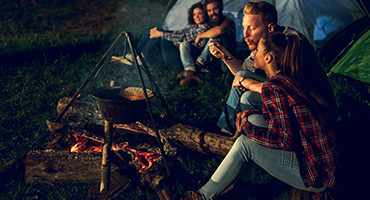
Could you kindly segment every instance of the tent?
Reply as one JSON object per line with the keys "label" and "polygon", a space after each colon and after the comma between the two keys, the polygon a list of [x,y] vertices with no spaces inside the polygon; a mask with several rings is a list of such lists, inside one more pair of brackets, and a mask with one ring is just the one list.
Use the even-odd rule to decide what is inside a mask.
{"label": "tent", "polygon": [[[276,6],[278,13],[278,22],[280,25],[287,26],[294,28],[306,36],[312,44],[325,39],[347,27],[348,25],[365,16],[364,12],[359,5],[356,0],[265,0]],[[187,9],[200,0],[178,0],[169,12],[164,21],[162,28],[166,30],[177,30],[186,26],[187,22]],[[236,34],[237,42],[243,42],[243,29],[242,25],[243,11],[244,6],[250,1],[247,0],[223,0],[224,6],[224,14],[234,20],[237,26],[236,29]]]}
{"label": "tent", "polygon": [[369,30],[359,38],[349,49],[340,59],[334,66],[331,70],[331,72],[338,73],[361,81],[365,83],[370,84],[370,47],[369,49],[370,43],[370,30]]}

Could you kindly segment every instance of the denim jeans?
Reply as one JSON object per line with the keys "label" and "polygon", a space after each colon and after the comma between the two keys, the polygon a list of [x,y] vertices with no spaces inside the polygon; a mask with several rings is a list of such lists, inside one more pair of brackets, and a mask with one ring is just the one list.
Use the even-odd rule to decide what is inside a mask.
{"label": "denim jeans", "polygon": [[176,45],[175,47],[174,42],[163,39],[161,39],[160,42],[161,52],[164,63],[167,69],[171,71],[177,72],[182,71],[183,67],[181,61],[179,49]]}
{"label": "denim jeans", "polygon": [[[222,112],[217,123],[218,126],[228,131],[233,134],[235,133],[236,125],[235,127],[236,116],[238,113],[247,110],[258,110],[262,111],[262,99],[261,94],[249,90],[245,91],[231,87],[231,88],[226,104],[225,108]],[[262,82],[267,79],[263,76],[257,75],[249,71],[243,71],[238,72],[235,76],[240,75],[246,76],[248,77]]]}
{"label": "denim jeans", "polygon": [[187,42],[181,42],[179,48],[180,52],[180,56],[181,60],[184,70],[196,71],[196,65],[195,67],[194,57],[198,55],[199,55],[202,50],[193,46],[189,43]]}
{"label": "denim jeans", "polygon": [[181,62],[178,48],[170,41],[164,39],[158,38],[150,38],[150,31],[146,31],[138,43],[138,47],[144,56],[146,63],[150,66],[165,66],[168,70],[175,71],[180,71],[182,68],[182,64]]}
{"label": "denim jeans", "polygon": [[[309,187],[305,187],[301,178],[298,161],[294,152],[274,149],[268,148],[257,144],[248,137],[242,134],[235,142],[230,150],[210,179],[200,190],[203,199],[213,199],[216,197],[244,173],[251,173],[246,170],[250,161],[252,161],[265,170],[274,177],[291,186],[299,189],[311,192],[320,192],[325,190],[327,186],[324,186],[320,188]],[[266,127],[262,114],[253,114],[248,117],[248,121],[260,127]]]}
{"label": "denim jeans", "polygon": [[163,64],[163,61],[157,59],[162,57],[155,53],[156,52],[160,52],[160,42],[161,38],[149,38],[150,34],[150,31],[146,31],[138,43],[138,47],[141,52],[144,56],[145,60],[148,65],[154,65],[155,63],[162,62]]}
{"label": "denim jeans", "polygon": [[203,49],[199,56],[198,55],[197,61],[201,62],[202,64],[206,65],[207,63],[210,59],[211,55],[209,49],[209,42],[212,41],[220,42],[220,38],[210,38]]}

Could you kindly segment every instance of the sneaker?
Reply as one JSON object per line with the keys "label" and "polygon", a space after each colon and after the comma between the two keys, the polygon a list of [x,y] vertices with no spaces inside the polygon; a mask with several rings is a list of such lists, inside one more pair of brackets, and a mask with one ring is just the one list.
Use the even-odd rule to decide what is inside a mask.
{"label": "sneaker", "polygon": [[[120,64],[127,65],[131,66],[134,65],[134,58],[133,54],[127,54],[124,56],[118,56],[120,57],[113,56],[112,55],[111,60],[115,62],[119,62]],[[139,65],[142,65],[142,63],[139,57],[140,56],[137,56],[137,60]]]}
{"label": "sneaker", "polygon": [[204,68],[205,66],[205,65],[202,61],[196,60],[195,64],[200,68]]}
{"label": "sneaker", "polygon": [[200,72],[205,73],[210,73],[210,72],[209,68],[208,70],[206,66],[202,61],[196,60],[195,64],[196,64],[200,71]]}
{"label": "sneaker", "polygon": [[203,73],[211,73],[209,72],[211,71],[206,68],[202,68],[199,70]]}
{"label": "sneaker", "polygon": [[202,200],[202,196],[200,192],[201,191],[195,191],[197,192],[191,191],[186,192],[188,193],[188,195],[180,199],[183,200]]}
{"label": "sneaker", "polygon": [[117,56],[113,56],[111,57],[111,61],[112,61],[116,63],[120,63],[118,64],[132,66],[133,62],[132,64],[132,61],[129,60],[122,56],[116,57]]}
{"label": "sneaker", "polygon": [[[131,61],[132,64],[134,64],[134,58],[133,54],[126,54],[125,58],[130,61]],[[139,65],[142,65],[142,63],[139,57],[140,56],[136,56],[136,58],[138,62]]]}

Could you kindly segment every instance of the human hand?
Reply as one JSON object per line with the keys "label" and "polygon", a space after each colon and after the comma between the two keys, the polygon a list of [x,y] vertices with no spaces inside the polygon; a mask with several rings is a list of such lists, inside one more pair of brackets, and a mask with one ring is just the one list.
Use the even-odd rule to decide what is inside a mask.
{"label": "human hand", "polygon": [[211,54],[215,57],[220,59],[224,59],[229,60],[233,59],[233,58],[229,52],[220,44],[219,43],[214,41],[210,41],[209,44],[210,49],[209,49]]}
{"label": "human hand", "polygon": [[162,32],[157,29],[157,27],[153,27],[155,28],[150,29],[150,37],[148,38],[155,38],[162,37]]}
{"label": "human hand", "polygon": [[198,34],[194,41],[196,47],[197,45],[198,47],[199,42],[201,39],[199,35]]}
{"label": "human hand", "polygon": [[242,86],[240,82],[243,77],[243,81],[244,79],[248,79],[247,77],[240,75],[239,75],[235,77],[232,84],[232,87],[236,89],[245,90],[243,91],[247,90],[247,88],[243,86]]}
{"label": "human hand", "polygon": [[247,120],[249,115],[254,114],[260,113],[259,111],[255,110],[248,110],[241,112],[237,114],[235,125],[236,125],[236,128],[238,132],[242,132],[243,131],[241,127],[242,125],[246,123]]}

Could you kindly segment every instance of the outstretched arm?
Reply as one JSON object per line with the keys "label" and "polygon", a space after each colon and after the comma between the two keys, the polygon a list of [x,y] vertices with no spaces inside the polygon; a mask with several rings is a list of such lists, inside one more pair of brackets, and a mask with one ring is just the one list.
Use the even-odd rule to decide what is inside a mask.
{"label": "outstretched arm", "polygon": [[220,44],[217,42],[212,41],[209,43],[210,49],[210,53],[214,56],[219,59],[222,59],[233,75],[237,75],[235,74],[242,69],[242,61],[239,60],[234,57]]}

